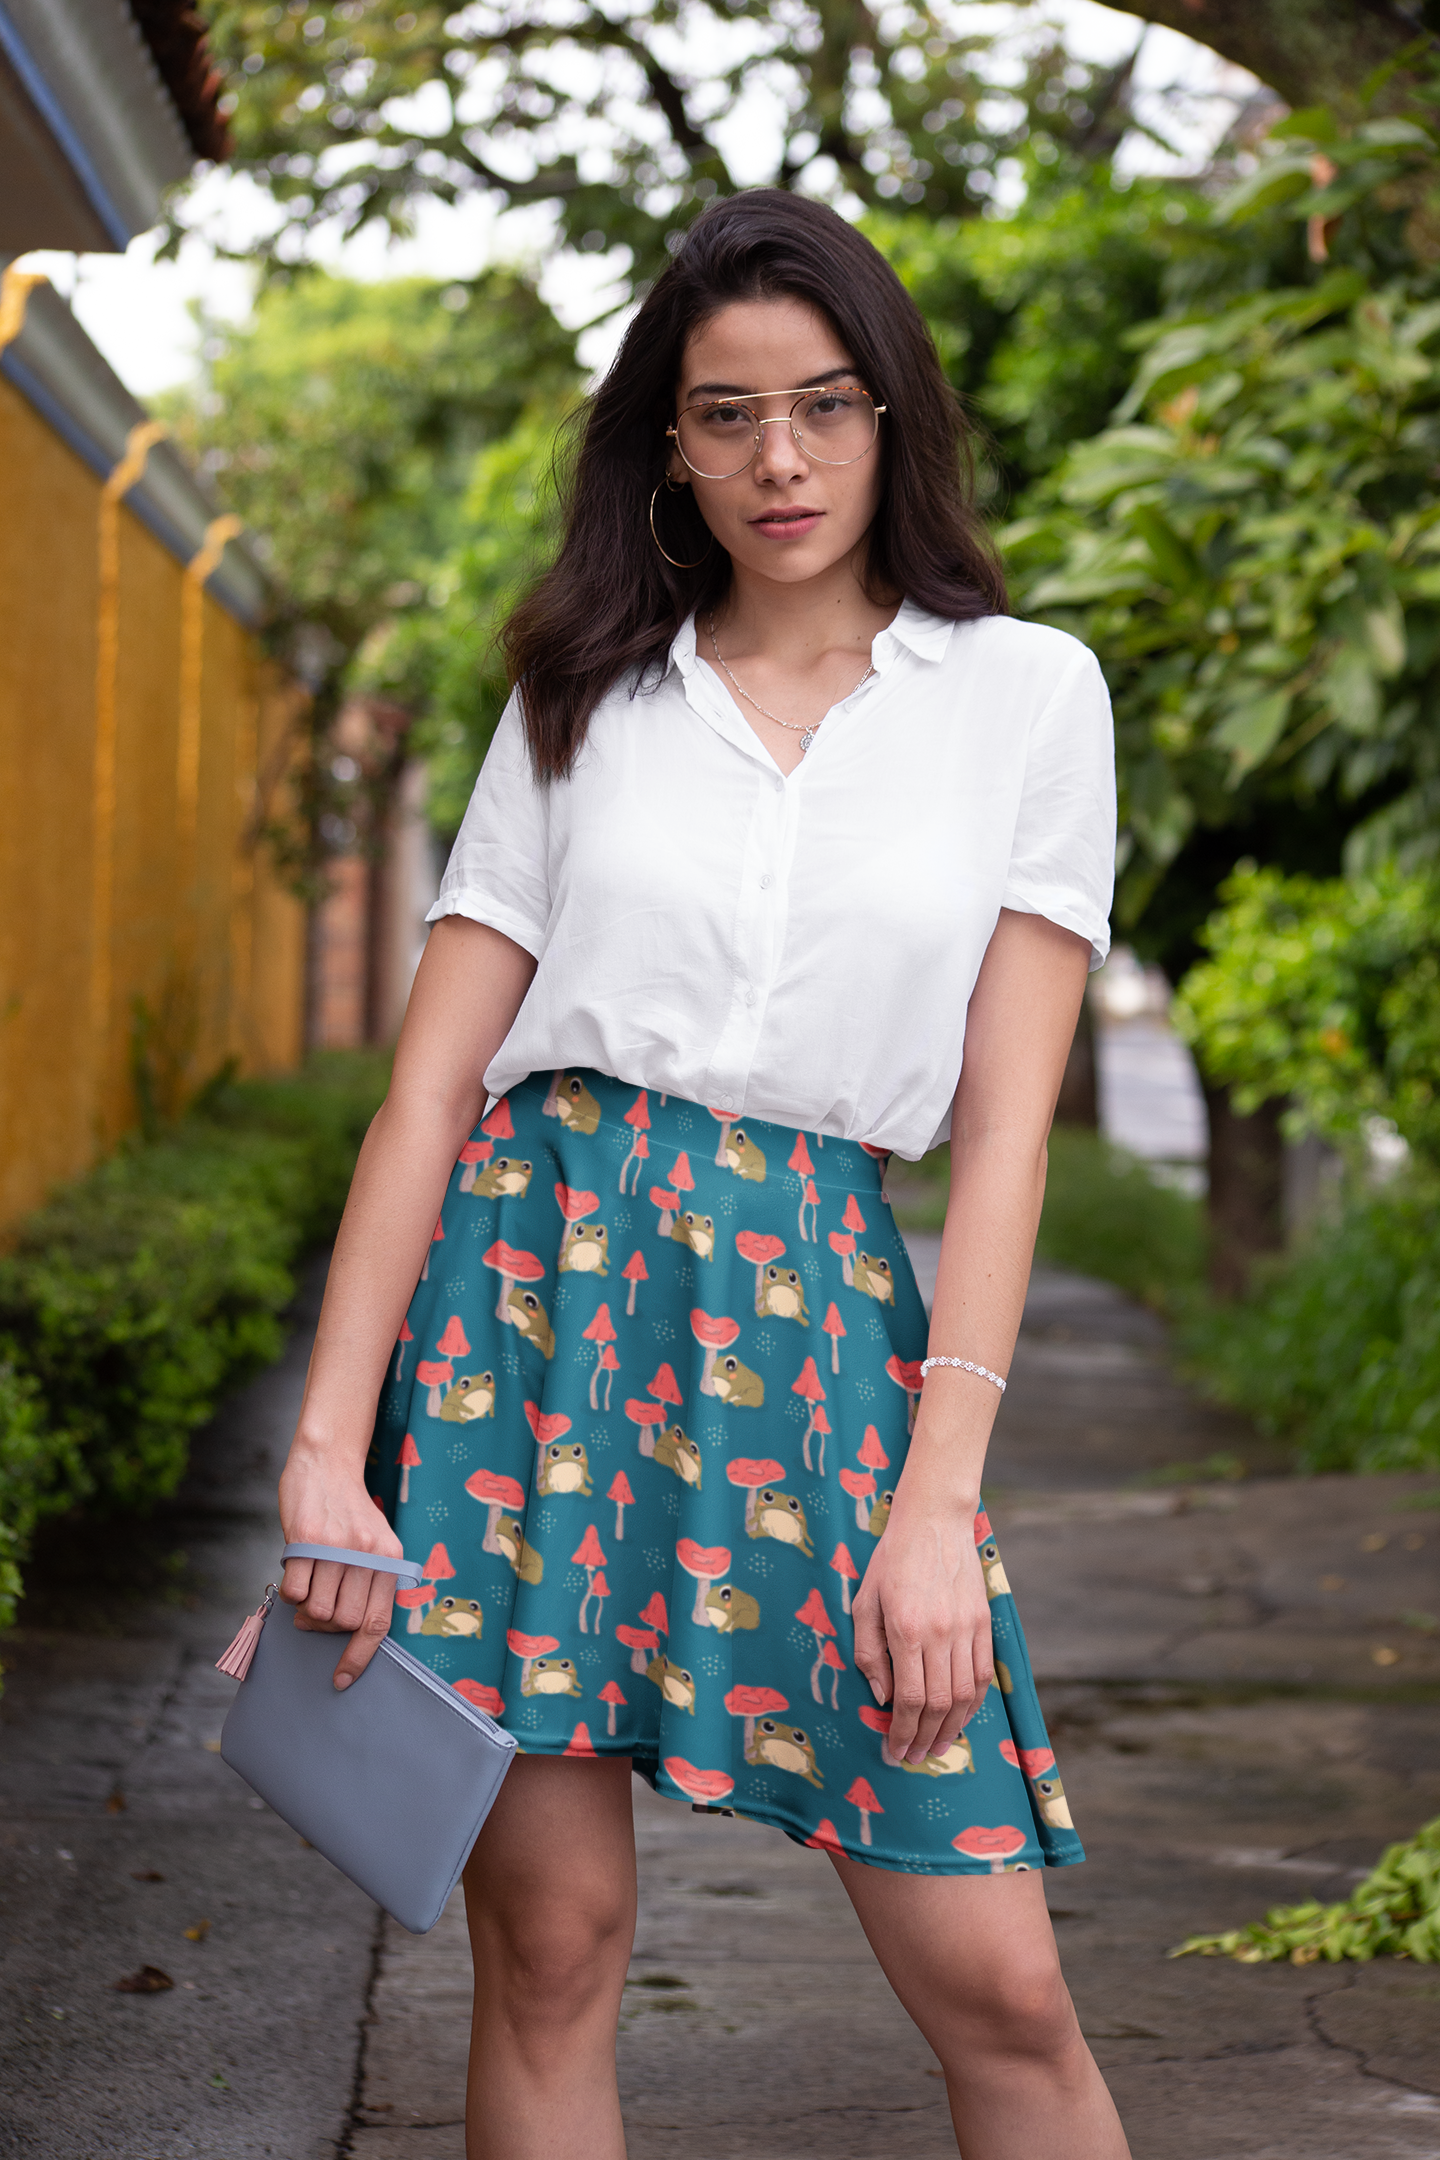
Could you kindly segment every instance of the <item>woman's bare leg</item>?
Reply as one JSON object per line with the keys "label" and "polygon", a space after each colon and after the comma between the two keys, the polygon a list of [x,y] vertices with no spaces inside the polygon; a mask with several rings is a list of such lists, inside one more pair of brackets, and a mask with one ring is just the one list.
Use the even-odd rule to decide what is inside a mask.
{"label": "woman's bare leg", "polygon": [[839,1856],[833,1861],[889,1982],[943,2065],[955,2131],[965,2160],[1128,2160],[1128,2147],[1114,2105],[1082,2035],[1063,1980],[1039,1871],[990,1877],[906,1875],[874,1869]]}
{"label": "woman's bare leg", "polygon": [[475,1993],[467,2098],[467,2160],[555,2160],[555,2155],[584,2153],[588,2160],[624,2160],[625,2143],[617,2090],[615,2035],[635,1926],[636,1878],[629,1758],[574,1760],[523,1755],[514,1762],[464,1873],[466,1906],[475,1970]]}

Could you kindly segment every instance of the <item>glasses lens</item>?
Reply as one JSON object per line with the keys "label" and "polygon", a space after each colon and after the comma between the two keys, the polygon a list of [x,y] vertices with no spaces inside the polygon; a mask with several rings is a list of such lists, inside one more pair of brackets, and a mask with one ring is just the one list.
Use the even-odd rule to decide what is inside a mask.
{"label": "glasses lens", "polygon": [[879,419],[872,402],[862,389],[839,385],[814,393],[803,401],[794,413],[793,424],[806,452],[817,461],[838,465],[853,462],[864,456],[876,437]]}
{"label": "glasses lens", "polygon": [[682,456],[691,470],[702,477],[718,478],[729,477],[743,470],[754,454],[756,427],[754,415],[746,408],[723,400],[686,407],[677,421],[677,441]]}

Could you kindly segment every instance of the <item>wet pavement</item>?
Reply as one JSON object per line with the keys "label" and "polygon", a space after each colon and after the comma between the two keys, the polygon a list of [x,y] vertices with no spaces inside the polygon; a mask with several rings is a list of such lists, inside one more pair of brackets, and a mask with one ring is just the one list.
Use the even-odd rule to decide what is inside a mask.
{"label": "wet pavement", "polygon": [[[1343,1894],[1382,1847],[1440,1809],[1440,1514],[1411,1507],[1420,1478],[1288,1480],[1240,1421],[1195,1403],[1169,1375],[1160,1325],[1103,1285],[1038,1273],[992,1456],[988,1500],[1024,1619],[1088,1865],[1047,1879],[1071,1989],[1142,2160],[1440,2160],[1440,1970],[1394,1962],[1294,1969],[1164,1957],[1181,1936],[1239,1924],[1277,1902]],[[273,1486],[305,1364],[303,1328],[286,1362],[231,1404],[200,1444],[186,1493],[160,1525],[145,1564],[163,1585],[167,1552],[189,1556],[169,1596],[128,1602],[106,1592],[107,1555],[55,1566],[5,1651],[0,1793],[3,1924],[0,2153],[60,2160],[251,2160],[459,2160],[469,1982],[459,1902],[429,1938],[406,1937],[248,1794],[213,1752],[231,1689],[211,1664],[274,1562]],[[692,1815],[635,1787],[643,1903],[619,2052],[632,2160],[926,2159],[955,2151],[935,2064],[882,1981],[826,1861],[755,1825]],[[1224,1451],[1257,1472],[1238,1484],[1185,1483],[1183,1467]],[[116,1993],[114,1982],[152,1963],[176,1983],[155,1995]]]}

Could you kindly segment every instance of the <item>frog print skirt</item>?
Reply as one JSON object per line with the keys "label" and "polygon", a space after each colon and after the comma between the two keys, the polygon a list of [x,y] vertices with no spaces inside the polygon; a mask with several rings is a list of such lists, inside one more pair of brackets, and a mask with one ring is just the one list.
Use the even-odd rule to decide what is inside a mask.
{"label": "frog print skirt", "polygon": [[884,1159],[861,1145],[720,1113],[584,1070],[532,1077],[492,1107],[463,1149],[388,1371],[367,1472],[373,1494],[427,1580],[398,1595],[393,1631],[408,1650],[515,1734],[522,1751],[573,1758],[624,1755],[661,1794],[772,1824],[803,1843],[890,1870],[936,1874],[997,1872],[1082,1861],[999,1552],[983,1511],[975,1527],[991,1604],[998,1684],[944,1757],[900,1766],[884,1748],[889,1718],[854,1665],[852,1599],[886,1521],[916,1408],[928,1324],[904,1247],[880,1188]]}

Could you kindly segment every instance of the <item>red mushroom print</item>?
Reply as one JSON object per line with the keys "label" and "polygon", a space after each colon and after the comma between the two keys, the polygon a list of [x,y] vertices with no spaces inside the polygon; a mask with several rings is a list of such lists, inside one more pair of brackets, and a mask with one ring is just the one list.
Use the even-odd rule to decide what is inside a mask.
{"label": "red mushroom print", "polygon": [[496,1527],[501,1513],[507,1508],[516,1514],[523,1512],[526,1504],[526,1492],[515,1479],[482,1468],[473,1473],[465,1482],[465,1491],[488,1510],[486,1530],[482,1542],[482,1551],[508,1557],[496,1537]]}
{"label": "red mushroom print", "polygon": [[842,1218],[845,1228],[853,1234],[863,1233],[867,1227],[865,1219],[853,1194],[847,1196],[846,1206]]}
{"label": "red mushroom print", "polygon": [[726,1576],[731,1564],[730,1550],[720,1546],[705,1548],[690,1538],[683,1538],[677,1542],[676,1553],[680,1566],[697,1580],[697,1590],[692,1619],[695,1625],[703,1627],[710,1623],[704,1599],[712,1583]]}
{"label": "red mushroom print", "polygon": [[877,1428],[873,1425],[867,1425],[858,1454],[858,1461],[865,1468],[873,1471],[889,1467],[890,1459],[881,1444]]}
{"label": "red mushroom print", "polygon": [[616,1512],[615,1534],[617,1541],[623,1541],[623,1517],[625,1507],[634,1505],[635,1497],[625,1473],[618,1470],[605,1497],[615,1504]]}
{"label": "red mushroom print", "polygon": [[[444,1241],[445,1235],[443,1224],[443,1220],[438,1219],[432,1235],[431,1244]],[[430,1268],[430,1255],[427,1251],[421,1273],[421,1280],[428,1280]]]}
{"label": "red mushroom print", "polygon": [[830,1232],[828,1239],[830,1247],[842,1259],[842,1275],[845,1286],[853,1286],[853,1263],[856,1250],[856,1241],[854,1236],[848,1233]]}
{"label": "red mushroom print", "polygon": [[624,1115],[624,1122],[632,1128],[632,1147],[621,1168],[619,1176],[619,1192],[625,1194],[627,1175],[631,1165],[635,1164],[635,1175],[631,1190],[637,1194],[641,1164],[648,1159],[648,1142],[645,1137],[650,1128],[646,1090],[640,1090],[630,1108]]}
{"label": "red mushroom print", "polygon": [[615,1737],[617,1728],[616,1718],[617,1708],[626,1706],[627,1701],[618,1683],[612,1680],[601,1689],[599,1698],[607,1707],[607,1732],[610,1737]]}
{"label": "red mushroom print", "polygon": [[813,1407],[811,1429],[818,1440],[816,1473],[824,1475],[824,1443],[831,1430],[826,1413],[822,1405]]}
{"label": "red mushroom print", "polygon": [[593,1632],[598,1637],[602,1631],[602,1602],[612,1594],[604,1572],[601,1570],[596,1572],[590,1590],[590,1595],[595,1601]]}
{"label": "red mushroom print", "polygon": [[563,1752],[565,1758],[596,1759],[596,1752],[590,1739],[587,1726],[583,1721],[576,1725],[571,1740]]}
{"label": "red mushroom print", "polygon": [[428,1389],[426,1411],[428,1416],[438,1418],[442,1402],[441,1389],[449,1385],[453,1377],[453,1367],[449,1362],[423,1359],[417,1362],[416,1381]]}
{"label": "red mushroom print", "polygon": [[395,1372],[395,1380],[398,1384],[402,1377],[404,1347],[415,1339],[406,1319],[402,1318],[401,1327],[397,1343],[397,1352]]}
{"label": "red mushroom print", "polygon": [[421,1467],[421,1458],[413,1436],[408,1432],[404,1435],[397,1461],[401,1469],[399,1496],[401,1505],[407,1504],[409,1496],[409,1474],[412,1467]]}
{"label": "red mushroom print", "polygon": [[507,1098],[502,1097],[493,1109],[481,1123],[480,1130],[493,1141],[508,1140],[515,1138],[513,1122]]}
{"label": "red mushroom print", "polygon": [[[593,1593],[593,1586],[597,1571],[606,1565],[606,1557],[600,1544],[596,1527],[592,1524],[588,1526],[579,1548],[571,1555],[572,1564],[585,1568],[587,1576],[586,1590],[582,1597],[579,1612],[579,1632],[588,1633],[586,1608]],[[599,1629],[597,1608],[597,1634]]]}
{"label": "red mushroom print", "polygon": [[524,1406],[525,1415],[538,1448],[542,1449],[564,1436],[572,1427],[572,1420],[562,1412],[543,1413],[536,1404],[526,1399]]}
{"label": "red mushroom print", "polygon": [[457,1572],[451,1562],[445,1544],[437,1542],[432,1547],[424,1569],[425,1580],[433,1583],[454,1578]]}
{"label": "red mushroom print", "polygon": [[436,1346],[441,1355],[449,1358],[468,1356],[471,1347],[459,1316],[452,1314]]}
{"label": "red mushroom print", "polygon": [[838,1374],[840,1369],[838,1342],[847,1333],[836,1303],[831,1302],[822,1321],[822,1331],[832,1339],[832,1374]]}
{"label": "red mushroom print", "polygon": [[[575,1241],[575,1226],[599,1207],[599,1195],[593,1192],[571,1189],[562,1182],[557,1182],[554,1188],[555,1197],[566,1225],[557,1261],[557,1268],[566,1268],[568,1256]],[[600,1256],[603,1264],[604,1253]]]}
{"label": "red mushroom print", "polygon": [[631,1398],[624,1403],[624,1414],[639,1427],[639,1452],[644,1457],[653,1459],[658,1428],[664,1423],[665,1411],[659,1403],[650,1403]]}
{"label": "red mushroom print", "polygon": [[711,1107],[708,1113],[721,1124],[721,1134],[715,1160],[717,1166],[723,1168],[727,1167],[727,1151],[731,1127],[735,1113],[721,1110]]}
{"label": "red mushroom print", "polygon": [[836,1631],[828,1616],[818,1587],[812,1587],[804,1604],[795,1614],[797,1620],[812,1631],[815,1638],[816,1656],[811,1675],[812,1694],[817,1703],[822,1701],[820,1679],[825,1639],[834,1636]]}
{"label": "red mushroom print", "polygon": [[795,1146],[788,1160],[788,1166],[801,1181],[814,1174],[814,1165],[809,1153],[803,1133],[797,1133]]}
{"label": "red mushroom print", "polygon": [[[818,1189],[813,1178],[806,1179],[800,1209],[800,1235],[803,1241],[808,1237],[811,1241],[818,1243],[818,1214],[819,1198]],[[807,1234],[805,1219],[807,1208],[810,1212],[810,1228]]]}
{"label": "red mushroom print", "polygon": [[838,1680],[840,1672],[846,1669],[844,1660],[834,1642],[827,1641],[823,1647],[821,1655],[821,1664],[831,1672],[831,1698],[832,1708],[838,1710]]}
{"label": "red mushroom print", "polygon": [[459,1191],[467,1194],[473,1191],[478,1168],[490,1160],[494,1152],[493,1144],[488,1140],[476,1142],[472,1140],[465,1143],[460,1152],[458,1162],[461,1172]]}
{"label": "red mushroom print", "polygon": [[762,1316],[763,1270],[767,1264],[782,1257],[787,1249],[784,1242],[780,1237],[743,1231],[736,1234],[736,1248],[742,1259],[753,1265],[756,1271],[755,1306],[757,1317]]}
{"label": "red mushroom print", "polygon": [[606,1376],[603,1409],[608,1413],[611,1407],[611,1393],[614,1373],[620,1369],[619,1359],[612,1345],[606,1345],[602,1351],[600,1363]]}
{"label": "red mushroom print", "polygon": [[500,1279],[495,1317],[505,1324],[514,1324],[507,1305],[510,1293],[516,1282],[532,1283],[540,1280],[546,1271],[537,1256],[511,1247],[498,1239],[483,1255],[483,1264],[496,1271]]}
{"label": "red mushroom print", "polygon": [[427,1606],[434,1600],[437,1593],[435,1583],[426,1581],[418,1585],[407,1585],[396,1589],[395,1603],[408,1612],[407,1633],[417,1633],[421,1631]]}
{"label": "red mushroom print", "polygon": [[712,1806],[724,1800],[734,1789],[734,1780],[724,1772],[697,1768],[683,1758],[664,1758],[663,1767],[672,1781],[698,1807]]}
{"label": "red mushroom print", "polygon": [[969,1857],[987,1860],[992,1876],[1005,1873],[1005,1863],[1025,1847],[1026,1833],[1011,1824],[991,1827],[977,1825],[966,1829],[952,1839],[953,1848]]}
{"label": "red mushroom print", "polygon": [[629,1288],[626,1309],[627,1316],[634,1316],[636,1308],[636,1296],[639,1283],[649,1280],[648,1271],[642,1255],[638,1249],[628,1261],[622,1271],[622,1278],[627,1281]]}
{"label": "red mushroom print", "polygon": [[670,1632],[666,1604],[662,1593],[657,1590],[651,1596],[640,1615],[642,1622],[668,1636]]}
{"label": "red mushroom print", "polygon": [[512,1655],[522,1660],[522,1692],[530,1674],[531,1665],[536,1658],[545,1656],[559,1648],[558,1639],[546,1636],[532,1636],[510,1628],[506,1635],[507,1647]]}
{"label": "red mushroom print", "polygon": [[651,1382],[647,1383],[647,1391],[661,1405],[679,1407],[683,1399],[671,1366],[667,1362],[661,1364]]}
{"label": "red mushroom print", "polygon": [[783,1481],[785,1474],[783,1465],[772,1459],[753,1459],[739,1458],[725,1466],[728,1480],[747,1491],[745,1524],[748,1532],[752,1531],[757,1511],[757,1494],[760,1489]]}
{"label": "red mushroom print", "polygon": [[852,1586],[861,1579],[852,1557],[843,1543],[838,1543],[830,1565],[841,1581],[842,1609],[847,1616],[851,1610]]}
{"label": "red mushroom print", "polygon": [[813,1835],[803,1841],[807,1848],[820,1850],[843,1856],[844,1849],[835,1826],[829,1819],[825,1818],[821,1820]]}
{"label": "red mushroom print", "polygon": [[497,1689],[466,1678],[452,1683],[454,1690],[466,1700],[492,1717],[497,1719],[503,1716],[505,1705]]}
{"label": "red mushroom print", "polygon": [[654,1630],[622,1624],[617,1626],[615,1631],[617,1639],[632,1652],[630,1669],[637,1674],[644,1677],[651,1655],[659,1649],[659,1636]]}
{"label": "red mushroom print", "polygon": [[618,1338],[609,1314],[607,1303],[601,1303],[589,1325],[583,1331],[583,1338],[597,1345],[596,1364],[591,1376],[589,1393],[591,1411],[599,1411],[598,1388],[601,1373],[606,1369],[604,1349]]}
{"label": "red mushroom print", "polygon": [[660,1211],[657,1229],[661,1239],[669,1239],[682,1204],[681,1196],[667,1187],[657,1186],[650,1189],[649,1199]]}
{"label": "red mushroom print", "polygon": [[724,1703],[728,1714],[744,1719],[744,1732],[743,1743],[747,1758],[753,1746],[755,1719],[771,1715],[788,1709],[788,1700],[776,1690],[767,1687],[735,1686],[724,1696]]}
{"label": "red mushroom print", "polygon": [[705,1353],[699,1389],[702,1394],[713,1396],[717,1394],[713,1379],[713,1370],[717,1355],[731,1346],[738,1338],[740,1331],[738,1322],[727,1316],[712,1317],[696,1307],[689,1313],[692,1331]]}
{"label": "red mushroom print", "polygon": [[863,1532],[868,1531],[871,1502],[876,1492],[876,1483],[873,1474],[842,1468],[839,1472],[839,1481],[843,1490],[856,1501],[856,1527]]}
{"label": "red mushroom print", "polygon": [[[812,1471],[809,1438],[817,1429],[817,1406],[825,1401],[825,1393],[813,1357],[807,1357],[791,1389],[809,1405],[810,1415],[802,1441],[802,1452],[805,1468]],[[827,1433],[829,1429],[827,1422],[822,1429]]]}
{"label": "red mushroom print", "polygon": [[920,1361],[904,1361],[895,1353],[886,1362],[885,1370],[888,1377],[906,1392],[908,1430],[913,1431],[918,1400],[923,1380]]}
{"label": "red mushroom print", "polygon": [[695,1190],[695,1181],[689,1164],[687,1152],[682,1151],[678,1154],[669,1178],[669,1183],[681,1194]]}
{"label": "red mushroom print", "polygon": [[856,1807],[860,1815],[860,1842],[867,1847],[872,1844],[870,1817],[884,1812],[870,1784],[862,1777],[856,1777],[846,1796],[847,1804]]}

